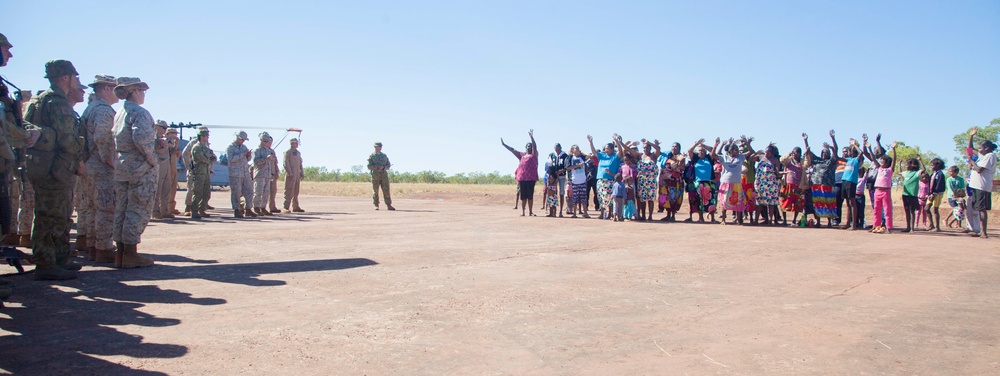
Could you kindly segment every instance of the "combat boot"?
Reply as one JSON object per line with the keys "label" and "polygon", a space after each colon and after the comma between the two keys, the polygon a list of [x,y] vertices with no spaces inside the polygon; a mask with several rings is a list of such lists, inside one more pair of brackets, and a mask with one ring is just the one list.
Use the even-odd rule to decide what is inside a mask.
{"label": "combat boot", "polygon": [[387,210],[391,211],[395,211],[396,209],[392,206],[387,204]]}
{"label": "combat boot", "polygon": [[244,218],[243,212],[240,210],[234,210],[234,218]]}
{"label": "combat boot", "polygon": [[208,218],[212,216],[210,215],[203,210],[200,210],[198,214],[202,217]]}
{"label": "combat boot", "polygon": [[186,205],[184,211],[182,214],[184,216],[192,216],[191,206],[190,205]]}
{"label": "combat boot", "polygon": [[96,249],[96,258],[94,261],[97,263],[116,263],[116,254],[115,250],[104,250]]}
{"label": "combat boot", "polygon": [[158,213],[154,213],[152,214],[151,215],[151,219],[158,220],[163,219],[163,217]]}
{"label": "combat boot", "polygon": [[95,261],[97,257],[97,251],[95,247],[88,247],[88,260],[91,261]]}
{"label": "combat boot", "polygon": [[283,213],[289,213],[293,212],[287,207],[284,207],[281,211]]}
{"label": "combat boot", "polygon": [[138,268],[147,267],[153,265],[154,261],[150,258],[138,255],[137,250],[137,245],[133,244],[126,244],[122,262],[122,268]]}
{"label": "combat boot", "polygon": [[58,263],[58,266],[63,269],[71,271],[78,271],[82,269],[82,265],[77,263],[68,260]]}
{"label": "combat boot", "polygon": [[274,214],[270,211],[265,208],[261,208],[259,213],[265,216],[274,216]]}
{"label": "combat boot", "polygon": [[71,270],[67,270],[61,267],[55,265],[39,266],[34,269],[34,280],[68,280],[77,278],[77,273]]}
{"label": "combat boot", "polygon": [[121,242],[115,242],[116,246],[114,262],[114,268],[122,268],[124,251],[124,244]]}
{"label": "combat boot", "polygon": [[169,213],[163,214],[162,213],[161,218],[164,219],[174,219],[175,217],[174,215],[168,212]]}
{"label": "combat boot", "polygon": [[246,208],[244,211],[245,216],[254,218],[258,217],[258,216],[254,211],[249,208]]}
{"label": "combat boot", "polygon": [[304,210],[299,207],[294,207],[292,210],[292,212],[300,213],[305,212]]}
{"label": "combat boot", "polygon": [[210,210],[214,210],[216,208],[214,207],[206,204],[206,209]]}
{"label": "combat boot", "polygon": [[30,238],[30,235],[19,235],[19,239],[18,246],[30,248],[32,246]]}
{"label": "combat boot", "polygon": [[87,239],[87,235],[78,235],[76,238],[75,242],[74,249],[78,251],[87,251],[87,245],[86,247]]}
{"label": "combat boot", "polygon": [[281,210],[280,210],[275,207],[270,209],[269,212],[273,214],[281,213]]}
{"label": "combat boot", "polygon": [[19,244],[20,238],[18,234],[9,234],[5,236],[4,235],[2,242],[5,245],[14,246],[18,246]]}

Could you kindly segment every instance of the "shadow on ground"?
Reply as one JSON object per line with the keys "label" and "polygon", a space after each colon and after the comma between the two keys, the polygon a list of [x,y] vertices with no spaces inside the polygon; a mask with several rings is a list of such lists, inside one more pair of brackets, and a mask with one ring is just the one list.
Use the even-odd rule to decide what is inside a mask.
{"label": "shadow on ground", "polygon": [[196,260],[174,255],[154,255],[156,261],[198,264],[189,266],[157,265],[147,269],[120,270],[85,268],[76,280],[52,283],[32,281],[32,273],[14,276],[15,294],[8,299],[9,305],[0,310],[0,371],[29,375],[77,374],[128,375],[161,375],[165,373],[129,367],[130,363],[119,364],[99,358],[103,356],[124,356],[132,358],[179,358],[187,354],[189,348],[179,345],[144,342],[144,337],[116,330],[115,326],[169,327],[183,324],[178,319],[158,317],[142,312],[141,308],[148,304],[189,304],[206,306],[225,304],[227,300],[208,297],[196,297],[182,291],[165,289],[152,285],[130,286],[127,281],[152,281],[196,278],[219,282],[258,286],[284,285],[285,281],[257,279],[262,275],[337,270],[376,265],[374,261],[362,258],[231,264],[219,264],[214,260]]}

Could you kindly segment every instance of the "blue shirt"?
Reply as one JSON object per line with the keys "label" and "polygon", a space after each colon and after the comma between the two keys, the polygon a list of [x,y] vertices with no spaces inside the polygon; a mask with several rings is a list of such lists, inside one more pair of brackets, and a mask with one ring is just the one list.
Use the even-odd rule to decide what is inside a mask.
{"label": "blue shirt", "polygon": [[713,164],[711,158],[698,158],[696,155],[694,158],[694,163],[695,181],[699,182],[706,181],[713,181]]}
{"label": "blue shirt", "polygon": [[624,198],[626,195],[626,186],[624,182],[615,182],[613,186],[612,195],[613,197],[617,197]]}
{"label": "blue shirt", "polygon": [[[598,179],[613,180],[615,175],[618,174],[621,163],[617,154],[612,154],[610,155],[603,152],[598,152]],[[610,175],[609,172],[605,170],[610,170]]]}
{"label": "blue shirt", "polygon": [[845,181],[857,184],[858,182],[858,178],[859,158],[845,158],[846,163],[844,168],[842,177],[842,181]]}

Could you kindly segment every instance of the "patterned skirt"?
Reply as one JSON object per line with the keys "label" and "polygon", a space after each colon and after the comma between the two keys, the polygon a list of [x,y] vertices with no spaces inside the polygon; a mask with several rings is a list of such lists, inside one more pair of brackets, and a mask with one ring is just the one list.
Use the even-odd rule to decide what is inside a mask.
{"label": "patterned skirt", "polygon": [[718,192],[718,201],[720,204],[722,210],[728,210],[738,212],[743,212],[746,208],[746,196],[743,191],[743,185],[740,183],[721,183]]}
{"label": "patterned skirt", "polygon": [[675,212],[679,210],[683,202],[685,190],[684,183],[682,180],[677,180],[667,178],[660,186],[659,190],[661,206],[670,211]]}
{"label": "patterned skirt", "polygon": [[786,184],[781,190],[781,208],[786,211],[791,212],[799,212],[803,211],[804,201],[801,195],[798,185],[794,184]]}
{"label": "patterned skirt", "polygon": [[717,191],[714,182],[708,181],[697,182],[697,187],[693,194],[694,198],[692,201],[692,207],[694,207],[697,202],[697,211],[703,213],[713,213],[716,211],[717,197]]}
{"label": "patterned skirt", "polygon": [[746,199],[746,212],[752,212],[756,210],[757,203],[756,200],[756,193],[754,188],[754,184],[749,183],[744,175],[741,179],[741,183]]}
{"label": "patterned skirt", "polygon": [[599,179],[597,182],[597,189],[598,195],[600,199],[600,207],[603,209],[610,209],[612,202],[612,194],[614,181],[606,179]]}
{"label": "patterned skirt", "polygon": [[833,187],[829,185],[822,185],[814,184],[812,187],[812,203],[816,215],[821,218],[836,218],[836,196],[833,192]]}
{"label": "patterned skirt", "polygon": [[586,182],[581,184],[571,184],[571,190],[572,194],[570,199],[572,204],[581,204],[585,206],[587,205],[588,191]]}

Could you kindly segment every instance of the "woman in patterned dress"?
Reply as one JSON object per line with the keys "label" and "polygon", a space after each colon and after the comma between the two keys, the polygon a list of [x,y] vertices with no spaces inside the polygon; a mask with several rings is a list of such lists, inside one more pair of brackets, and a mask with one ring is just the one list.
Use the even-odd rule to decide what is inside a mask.
{"label": "woman in patterned dress", "polygon": [[659,140],[655,140],[651,143],[644,139],[642,139],[644,150],[637,164],[638,179],[637,180],[637,205],[639,221],[652,221],[652,216],[655,200],[656,202],[658,188],[657,167],[657,161],[661,153],[660,144]]}
{"label": "woman in patterned dress", "polygon": [[[709,151],[708,147],[704,143],[705,139],[701,139],[693,144],[688,153],[688,157],[693,168],[694,174],[694,183],[695,187],[692,196],[692,207],[694,208],[696,204],[699,215],[699,222],[704,222],[704,214],[709,213],[711,217],[711,222],[715,223],[715,215],[717,199],[717,187],[714,182],[715,177],[713,152]],[[715,145],[711,149],[713,151],[718,148],[720,140],[717,137]],[[697,147],[697,153],[694,152]]]}
{"label": "woman in patterned dress", "polygon": [[659,191],[661,204],[666,209],[667,215],[660,221],[676,221],[675,215],[682,205],[685,189],[684,175],[686,166],[685,161],[685,154],[681,154],[681,148],[680,144],[675,142],[662,167],[660,173],[660,178]]}
{"label": "woman in patterned dress", "polygon": [[763,153],[759,153],[751,157],[759,162],[756,167],[754,186],[756,193],[756,202],[760,211],[763,215],[764,219],[764,224],[776,223],[778,212],[780,183],[779,176],[780,161],[778,159],[779,152],[775,145],[770,144]]}
{"label": "woman in patterned dress", "polygon": [[804,200],[800,186],[803,171],[802,162],[802,150],[798,147],[794,147],[790,153],[781,158],[781,162],[784,167],[785,186],[781,190],[782,201],[781,206],[784,211],[782,214],[783,225],[787,225],[787,221],[786,212],[793,212],[793,225],[797,222],[798,216],[802,211],[804,207]]}

